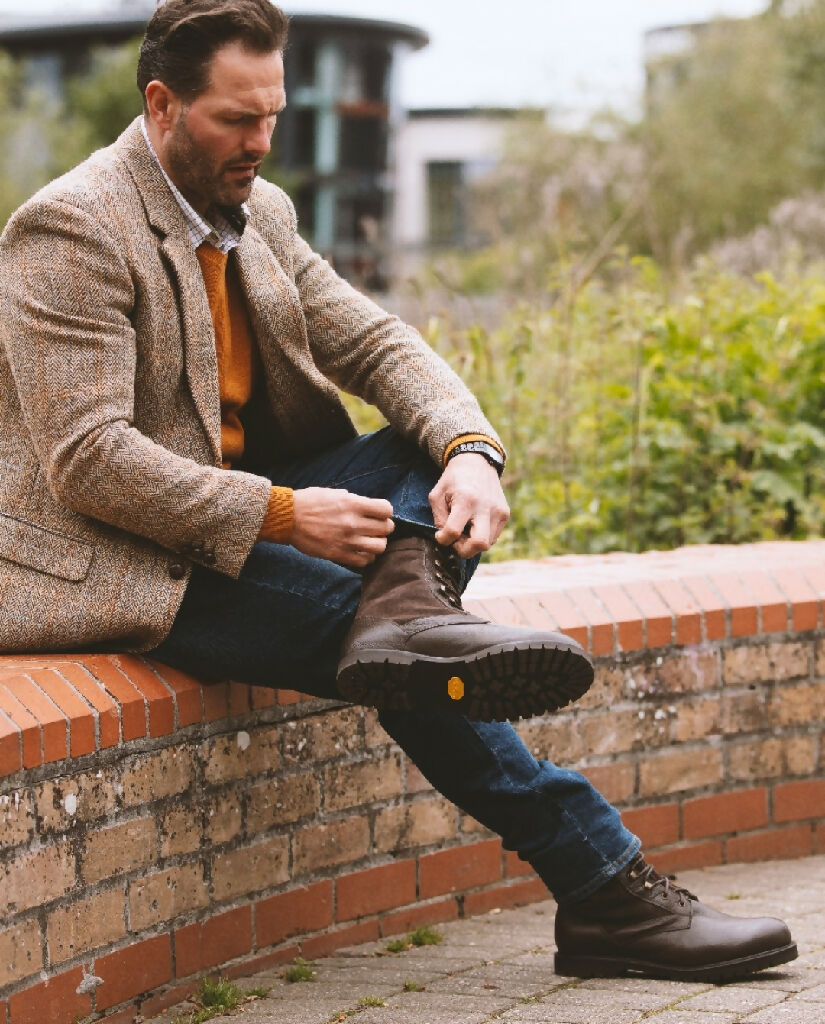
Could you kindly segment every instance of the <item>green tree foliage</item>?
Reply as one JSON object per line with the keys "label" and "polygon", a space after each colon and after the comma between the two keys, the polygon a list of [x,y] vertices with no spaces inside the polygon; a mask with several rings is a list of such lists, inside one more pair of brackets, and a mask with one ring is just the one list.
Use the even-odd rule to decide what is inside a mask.
{"label": "green tree foliage", "polygon": [[[721,237],[743,233],[766,219],[770,210],[779,200],[825,181],[825,146],[819,155],[810,145],[809,122],[801,107],[802,80],[791,73],[796,54],[797,19],[769,14],[737,23],[721,22],[708,27],[687,57],[658,73],[676,77],[666,87],[651,90],[649,110],[635,134],[645,151],[650,183],[646,222],[647,247],[665,262],[679,261]],[[821,99],[814,105],[825,114]]]}
{"label": "green tree foliage", "polygon": [[89,73],[70,80],[67,87],[65,105],[53,130],[55,171],[63,171],[73,166],[94,150],[110,144],[142,110],[142,101],[135,81],[139,39],[115,48],[99,48],[91,54]]}

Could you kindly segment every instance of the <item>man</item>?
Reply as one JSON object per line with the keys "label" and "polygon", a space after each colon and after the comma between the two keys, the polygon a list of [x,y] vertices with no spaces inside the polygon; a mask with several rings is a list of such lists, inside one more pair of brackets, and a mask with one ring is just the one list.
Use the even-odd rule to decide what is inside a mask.
{"label": "man", "polygon": [[[411,330],[348,287],[298,236],[292,205],[281,191],[256,177],[285,100],[282,59],[287,19],[267,0],[168,0],[149,22],[137,71],[145,112],[116,142],[40,192],[14,215],[2,236],[0,358],[0,650],[112,649],[140,651],[206,678],[226,677],[374,703],[384,726],[438,789],[494,831],[536,869],[557,897],[558,971],[578,975],[622,973],[631,969],[668,977],[725,979],[791,960],[797,952],[785,925],[772,919],[740,920],[715,913],[647,866],[616,812],[581,775],[533,759],[505,719],[554,709],[585,692],[593,670],[581,647],[562,635],[494,626],[464,613],[459,597],[480,553],[495,543],[509,514],[498,479],[505,458],[500,442],[467,389]],[[378,405],[392,426],[358,439],[337,397],[337,386]]]}

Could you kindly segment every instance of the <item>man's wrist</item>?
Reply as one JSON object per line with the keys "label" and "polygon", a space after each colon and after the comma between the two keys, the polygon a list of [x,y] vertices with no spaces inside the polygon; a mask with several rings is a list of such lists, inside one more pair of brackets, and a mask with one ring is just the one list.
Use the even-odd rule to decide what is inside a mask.
{"label": "man's wrist", "polygon": [[460,454],[477,454],[481,456],[495,469],[500,477],[503,473],[505,462],[504,457],[497,447],[485,440],[462,441],[451,448],[446,457],[447,463]]}

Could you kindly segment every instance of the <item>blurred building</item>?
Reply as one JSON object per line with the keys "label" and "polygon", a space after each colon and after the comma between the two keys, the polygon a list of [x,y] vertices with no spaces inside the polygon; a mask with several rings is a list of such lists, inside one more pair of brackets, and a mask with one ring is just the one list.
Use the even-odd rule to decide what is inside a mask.
{"label": "blurred building", "polygon": [[[428,36],[415,27],[388,21],[331,16],[292,14],[290,36],[285,59],[289,103],[279,122],[275,140],[277,164],[298,209],[302,232],[315,247],[331,257],[339,271],[357,283],[374,288],[382,287],[389,273],[395,190],[395,144],[403,116],[396,89],[396,66],[405,53],[425,46]],[[68,78],[88,71],[95,47],[116,45],[140,36],[156,4],[137,0],[116,10],[98,14],[65,14],[0,21],[0,45],[23,66],[24,84],[59,102]]]}
{"label": "blurred building", "polygon": [[519,111],[511,109],[463,108],[459,109],[423,109],[410,111],[400,130],[397,151],[397,199],[395,209],[396,268],[402,274],[410,270],[423,258],[445,248],[471,249],[485,242],[479,235],[471,214],[472,187],[496,167],[504,148],[506,131]]}
{"label": "blurred building", "polygon": [[653,106],[686,76],[689,70],[693,52],[698,42],[709,30],[722,27],[732,32],[747,19],[719,18],[712,21],[662,26],[647,31],[644,36],[643,52],[646,78],[646,103]]}

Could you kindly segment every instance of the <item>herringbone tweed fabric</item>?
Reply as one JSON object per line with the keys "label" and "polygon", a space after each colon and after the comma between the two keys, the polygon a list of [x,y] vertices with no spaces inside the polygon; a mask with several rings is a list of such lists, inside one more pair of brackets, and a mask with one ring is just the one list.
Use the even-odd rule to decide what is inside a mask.
{"label": "herringbone tweed fabric", "polygon": [[[262,475],[220,468],[220,409],[213,328],[202,276],[179,208],[149,153],[136,120],[114,144],[47,186],[15,213],[0,243],[0,652],[101,647],[126,650],[150,650],[168,633],[184,592],[194,557],[233,577],[239,573],[257,536],[269,500],[270,484]],[[336,388],[351,392],[376,405],[400,432],[413,439],[439,464],[448,442],[462,433],[495,434],[466,387],[411,329],[348,286],[297,234],[294,209],[283,191],[258,180],[249,203],[251,217],[236,255],[265,377],[266,395],[252,418],[260,427],[248,442],[264,465],[282,456],[314,452],[354,434]]]}

